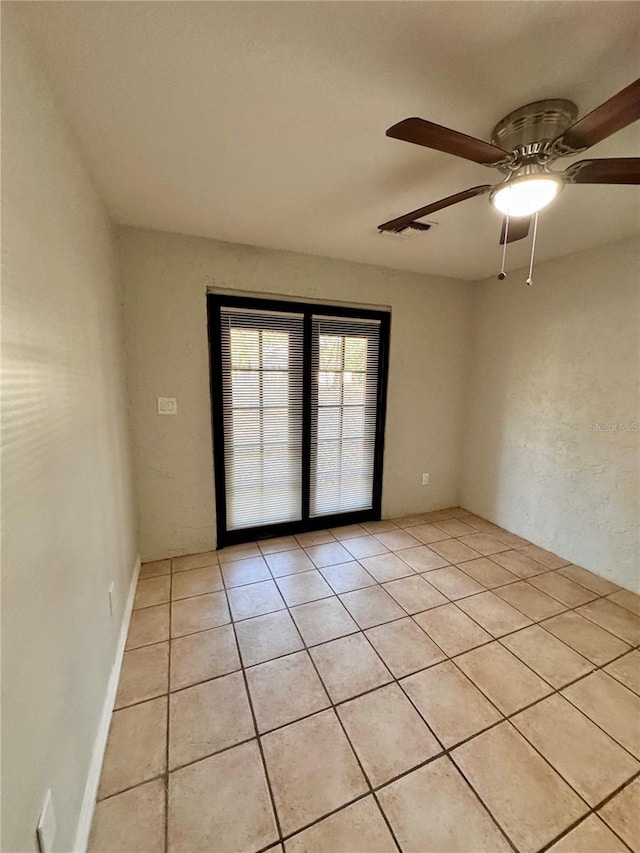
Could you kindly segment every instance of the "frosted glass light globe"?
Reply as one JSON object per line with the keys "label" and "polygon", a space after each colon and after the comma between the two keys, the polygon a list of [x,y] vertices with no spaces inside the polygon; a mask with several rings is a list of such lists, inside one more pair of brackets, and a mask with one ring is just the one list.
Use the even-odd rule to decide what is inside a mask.
{"label": "frosted glass light globe", "polygon": [[496,209],[505,215],[512,217],[521,217],[530,215],[544,208],[556,197],[561,187],[561,182],[550,176],[532,176],[507,182],[492,193],[491,202]]}

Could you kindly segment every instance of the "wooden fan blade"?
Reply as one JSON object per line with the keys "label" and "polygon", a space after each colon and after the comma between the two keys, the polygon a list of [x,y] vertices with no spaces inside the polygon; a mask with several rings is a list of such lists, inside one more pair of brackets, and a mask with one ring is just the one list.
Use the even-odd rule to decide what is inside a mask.
{"label": "wooden fan blade", "polygon": [[573,184],[579,183],[592,184],[640,184],[640,158],[602,158],[604,159],[585,160],[574,163],[564,171],[563,176],[566,182]]}
{"label": "wooden fan blade", "polygon": [[[506,243],[511,243],[526,238],[529,232],[531,217],[510,217]],[[502,245],[505,243],[506,217],[503,221],[499,244]]]}
{"label": "wooden fan blade", "polygon": [[592,146],[630,124],[640,119],[640,78],[639,78],[572,125],[553,142],[560,149],[567,149],[567,153],[576,152],[583,150]]}
{"label": "wooden fan blade", "polygon": [[464,158],[485,165],[494,166],[509,159],[509,153],[502,149],[484,141],[441,126],[417,117],[412,117],[395,124],[386,131],[387,136]]}
{"label": "wooden fan blade", "polygon": [[492,188],[491,185],[482,185],[464,191],[445,198],[426,206],[413,211],[402,216],[384,223],[378,226],[380,231],[384,231],[401,232],[415,221],[427,215],[475,196],[483,194],[487,192]]}

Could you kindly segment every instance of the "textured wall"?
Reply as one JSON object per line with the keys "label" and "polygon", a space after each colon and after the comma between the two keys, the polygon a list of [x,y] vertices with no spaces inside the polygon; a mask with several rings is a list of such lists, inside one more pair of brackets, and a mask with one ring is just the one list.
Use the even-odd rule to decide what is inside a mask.
{"label": "textured wall", "polygon": [[[136,558],[127,431],[116,244],[105,212],[94,192],[70,134],[51,101],[47,87],[32,64],[11,21],[11,4],[3,4],[2,45],[3,403],[2,676],[2,850],[12,853],[37,851],[36,826],[46,789],[52,788],[57,824],[56,851],[72,850],[88,770]],[[110,616],[107,588],[115,583],[115,614]]]}
{"label": "textured wall", "polygon": [[[390,367],[383,492],[383,514],[389,516],[448,505],[457,501],[463,397],[469,331],[470,285],[462,282],[309,256],[123,227],[119,233],[125,303],[131,413],[133,429],[140,540],[143,559],[209,549],[215,546],[215,519],[205,290],[210,287],[375,305],[392,306]],[[178,416],[170,417],[156,415],[156,396],[178,397]],[[421,487],[421,472],[431,473],[431,486]]]}
{"label": "textured wall", "polygon": [[524,286],[525,272],[511,273],[504,284],[491,279],[474,286],[474,337],[461,496],[462,504],[514,532],[577,563],[633,589],[640,589],[640,548],[638,543],[640,431],[592,427],[598,424],[640,424],[638,405],[639,354],[640,244],[630,241],[540,264],[536,269],[534,287]]}

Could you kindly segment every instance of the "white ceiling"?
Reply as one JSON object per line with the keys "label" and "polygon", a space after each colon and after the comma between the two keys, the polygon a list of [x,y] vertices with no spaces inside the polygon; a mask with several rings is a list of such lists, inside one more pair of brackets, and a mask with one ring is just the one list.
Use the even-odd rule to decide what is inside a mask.
{"label": "white ceiling", "polygon": [[[33,39],[114,219],[118,222],[468,279],[479,279],[499,271],[499,217],[484,196],[436,214],[437,229],[401,242],[377,232],[378,223],[455,192],[499,178],[495,170],[385,137],[386,127],[413,114],[486,139],[501,116],[522,104],[545,97],[569,97],[586,113],[637,77],[640,5],[634,2],[460,2],[34,2],[11,4]],[[568,186],[554,205],[541,216],[537,257],[543,260],[640,233],[640,192],[637,187]],[[639,122],[590,150],[589,156],[638,156]],[[529,240],[509,247],[509,268],[528,263]]]}

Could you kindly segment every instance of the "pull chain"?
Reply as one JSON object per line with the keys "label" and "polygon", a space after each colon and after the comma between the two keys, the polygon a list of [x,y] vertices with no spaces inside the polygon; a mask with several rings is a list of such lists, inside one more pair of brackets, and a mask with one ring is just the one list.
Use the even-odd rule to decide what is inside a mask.
{"label": "pull chain", "polygon": [[533,283],[532,274],[533,269],[535,249],[537,232],[538,220],[538,212],[536,211],[534,218],[534,227],[533,232],[531,253],[529,270],[529,274],[526,280],[526,284],[530,287]]}
{"label": "pull chain", "polygon": [[506,215],[505,220],[505,225],[503,247],[501,270],[497,277],[501,281],[505,279],[507,274],[506,273],[505,268],[506,252],[508,239],[509,221],[509,215]]}

